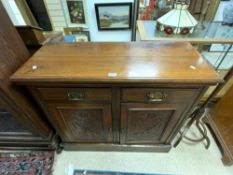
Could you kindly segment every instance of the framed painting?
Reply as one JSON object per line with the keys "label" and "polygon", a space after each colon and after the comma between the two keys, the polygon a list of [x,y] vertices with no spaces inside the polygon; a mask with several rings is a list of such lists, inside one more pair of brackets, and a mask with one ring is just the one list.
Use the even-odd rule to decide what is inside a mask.
{"label": "framed painting", "polygon": [[89,42],[90,40],[90,32],[88,31],[77,31],[72,33],[74,34],[72,35],[75,35],[76,41],[77,42]]}
{"label": "framed painting", "polygon": [[67,23],[69,27],[75,27],[73,26],[83,27],[87,27],[86,21],[87,21],[86,17],[86,13],[85,11],[86,7],[85,4],[85,0],[63,0],[61,1],[64,7],[64,10],[66,18]]}
{"label": "framed painting", "polygon": [[126,30],[131,29],[132,25],[131,23],[132,21],[132,3],[105,3],[103,4],[95,4],[96,16],[97,20],[98,30]]}
{"label": "framed painting", "polygon": [[67,27],[69,28],[64,28],[64,31],[65,35],[71,35],[75,36],[76,43],[77,42],[87,42],[91,41],[90,34],[90,32],[88,31],[83,31],[83,28],[73,27]]}

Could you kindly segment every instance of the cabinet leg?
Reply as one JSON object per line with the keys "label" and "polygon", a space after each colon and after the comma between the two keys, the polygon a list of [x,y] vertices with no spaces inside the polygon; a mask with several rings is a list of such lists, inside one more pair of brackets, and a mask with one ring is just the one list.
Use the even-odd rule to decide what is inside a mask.
{"label": "cabinet leg", "polygon": [[220,133],[217,127],[211,117],[210,114],[208,114],[203,118],[203,122],[204,120],[205,124],[207,124],[210,129],[211,132],[212,130],[212,133],[217,144],[222,154],[222,158],[221,159],[224,165],[229,166],[233,165],[233,158],[231,153]]}
{"label": "cabinet leg", "polygon": [[58,145],[57,150],[56,148],[56,153],[59,154],[62,152],[63,148],[61,145]]}
{"label": "cabinet leg", "polygon": [[227,166],[229,166],[233,165],[233,160],[230,156],[229,158],[229,155],[223,153],[222,160],[223,164]]}
{"label": "cabinet leg", "polygon": [[50,147],[55,150],[56,150],[56,153],[59,154],[62,152],[63,148],[60,143],[61,141],[59,136],[57,135],[59,134],[55,134],[53,137],[51,146]]}

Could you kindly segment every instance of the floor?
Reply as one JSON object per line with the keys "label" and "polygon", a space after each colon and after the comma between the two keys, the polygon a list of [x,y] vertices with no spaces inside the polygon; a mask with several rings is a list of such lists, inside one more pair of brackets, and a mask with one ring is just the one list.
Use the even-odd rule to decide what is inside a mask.
{"label": "floor", "polygon": [[[216,144],[213,139],[210,133],[211,143],[210,149],[206,150],[203,145],[204,143],[193,144],[183,141],[177,148],[173,148],[169,153],[140,153],[118,152],[85,152],[63,151],[60,155],[56,156],[54,168],[53,175],[72,175],[74,169],[102,170],[113,171],[145,173],[179,174],[184,175],[233,175],[233,166],[229,167],[224,166],[221,161],[221,154]],[[195,127],[192,127],[191,131],[189,131],[188,135],[194,137],[198,137],[198,133]]]}

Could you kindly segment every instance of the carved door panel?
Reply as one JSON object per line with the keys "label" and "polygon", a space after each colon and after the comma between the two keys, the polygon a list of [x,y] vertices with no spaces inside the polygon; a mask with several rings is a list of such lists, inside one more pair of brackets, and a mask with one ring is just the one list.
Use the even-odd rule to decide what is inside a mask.
{"label": "carved door panel", "polygon": [[156,144],[160,143],[162,144],[166,142],[166,140],[173,130],[174,127],[178,121],[182,111],[184,107],[178,104],[138,104],[122,104],[121,115],[121,143],[128,144]]}
{"label": "carved door panel", "polygon": [[91,143],[103,143],[112,142],[112,125],[111,108],[111,104],[94,104],[72,103],[54,103],[49,105],[49,111],[51,114],[53,124],[64,142],[70,142]]}

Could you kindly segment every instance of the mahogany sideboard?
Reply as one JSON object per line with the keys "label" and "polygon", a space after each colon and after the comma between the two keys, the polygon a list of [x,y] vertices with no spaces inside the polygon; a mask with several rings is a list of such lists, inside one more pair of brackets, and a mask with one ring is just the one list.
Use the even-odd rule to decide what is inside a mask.
{"label": "mahogany sideboard", "polygon": [[62,140],[61,146],[68,150],[94,150],[161,151],[166,152],[170,150],[171,146],[171,142],[181,128],[183,123],[197,103],[209,85],[213,85],[221,81],[213,69],[189,43],[172,43],[168,42],[146,43],[141,43],[70,43],[44,46],[37,52],[21,67],[11,77],[11,81],[20,86],[26,87],[40,106],[53,126],[60,136]]}

